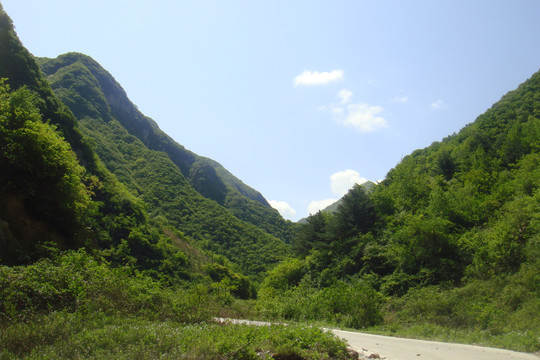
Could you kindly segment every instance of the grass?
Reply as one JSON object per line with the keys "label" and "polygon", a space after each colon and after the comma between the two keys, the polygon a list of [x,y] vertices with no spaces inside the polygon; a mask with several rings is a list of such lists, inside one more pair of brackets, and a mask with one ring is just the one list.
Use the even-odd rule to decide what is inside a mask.
{"label": "grass", "polygon": [[[82,251],[64,253],[53,259],[44,259],[30,265],[12,267],[0,266],[0,359],[26,358],[31,359],[171,359],[175,358],[196,359],[348,359],[346,348],[342,341],[316,327],[294,325],[294,320],[340,327],[364,326],[363,331],[405,337],[484,345],[528,352],[538,351],[540,347],[540,302],[536,268],[527,268],[518,274],[487,281],[476,281],[459,288],[428,287],[411,291],[402,298],[365,297],[370,294],[342,284],[323,290],[302,289],[277,296],[245,301],[235,300],[225,306],[202,283],[187,289],[168,287],[141,274],[127,269],[112,268],[106,263]],[[245,325],[222,325],[211,322],[212,316],[286,321],[290,326],[253,327]],[[378,325],[370,327],[370,304],[382,316]],[[351,311],[360,321],[351,321]],[[350,298],[358,300],[351,306]]]}
{"label": "grass", "polygon": [[293,326],[282,326],[278,325],[258,327],[239,325],[207,323],[195,324],[183,324],[168,320],[162,321],[150,320],[138,317],[111,316],[100,313],[84,314],[76,313],[54,312],[33,322],[12,324],[4,327],[0,333],[0,359],[157,359],[259,359],[263,358],[302,359],[348,359],[349,357],[343,342],[332,335],[317,328],[297,325]]}
{"label": "grass", "polygon": [[[106,263],[82,251],[64,253],[53,259],[43,259],[31,265],[10,267],[0,266],[0,359],[221,359],[349,359],[345,343],[334,336],[317,328],[299,325],[259,327],[214,323],[211,319],[215,316],[222,305],[202,283],[187,289],[167,287],[141,274],[128,269],[112,268]],[[253,302],[233,302],[230,312],[247,314]]]}
{"label": "grass", "polygon": [[478,345],[505,349],[524,352],[537,352],[540,347],[540,339],[537,332],[532,330],[520,331],[512,331],[499,334],[493,334],[490,330],[470,329],[456,329],[434,324],[417,324],[409,326],[399,325],[384,325],[363,330],[368,333],[407,338],[447,342]]}

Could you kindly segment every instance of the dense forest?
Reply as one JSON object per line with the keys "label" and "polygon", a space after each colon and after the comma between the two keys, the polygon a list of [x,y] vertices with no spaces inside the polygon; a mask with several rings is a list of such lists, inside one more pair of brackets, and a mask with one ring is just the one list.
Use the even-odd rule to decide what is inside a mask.
{"label": "dense forest", "polygon": [[263,197],[216,162],[189,151],[161,131],[156,122],[140,113],[111,75],[89,56],[70,52],[54,59],[34,58],[20,43],[9,17],[0,7],[0,343],[1,358],[176,358],[180,356],[213,358],[258,359],[262,353],[278,358],[350,358],[344,344],[321,330],[303,326],[260,328],[213,324],[214,316],[244,317],[292,322],[308,322],[410,336],[480,343],[527,351],[540,350],[540,71],[509,93],[461,131],[403,158],[379,185],[355,186],[335,205],[296,224],[284,220]]}

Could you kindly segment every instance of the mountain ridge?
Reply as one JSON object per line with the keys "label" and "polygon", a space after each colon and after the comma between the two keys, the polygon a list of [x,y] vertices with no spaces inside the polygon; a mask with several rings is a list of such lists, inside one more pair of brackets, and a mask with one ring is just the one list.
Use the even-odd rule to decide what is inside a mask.
{"label": "mountain ridge", "polygon": [[[85,247],[101,252],[114,264],[133,263],[136,268],[173,283],[189,277],[189,263],[178,241],[205,249],[208,258],[217,257],[220,262],[254,278],[262,276],[266,270],[283,257],[289,247],[281,240],[260,228],[236,217],[223,206],[197,192],[165,152],[151,149],[144,144],[164,138],[172,145],[172,140],[159,131],[157,124],[141,114],[110,75],[88,57],[83,57],[94,71],[85,66],[79,54],[67,67],[58,66],[55,73],[57,82],[48,83],[34,58],[18,39],[11,20],[4,11],[0,11],[0,77],[8,79],[2,100],[17,108],[5,121],[16,121],[14,130],[3,125],[2,151],[0,155],[1,181],[0,215],[2,230],[0,241],[9,245],[0,249],[1,260],[13,264],[24,263],[41,256],[48,241],[63,249]],[[27,174],[17,157],[25,156],[26,146],[34,146],[30,141],[50,143],[47,153],[38,152],[26,165],[32,164],[33,173]],[[10,154],[11,144],[21,131],[34,131],[36,136],[21,144],[23,152]],[[33,114],[32,121],[22,122],[16,117],[26,112]],[[265,205],[242,196],[240,203],[256,204],[265,210]],[[70,216],[66,206],[77,206],[81,209],[76,216]],[[242,279],[223,266],[224,277]],[[284,226],[286,234],[288,226],[274,209],[268,208]],[[22,222],[13,210],[19,206],[25,216]],[[132,130],[134,136],[116,119],[119,115]],[[63,171],[71,182],[64,185],[61,175]],[[108,142],[106,134],[118,138],[118,142]],[[43,188],[50,181],[53,185],[48,190]],[[65,154],[55,157],[53,151]],[[18,199],[14,204],[6,199]],[[93,130],[97,137],[88,136]],[[181,147],[176,144],[174,149],[181,151]],[[247,297],[250,291],[242,290]],[[68,155],[72,150],[77,156]]]}
{"label": "mountain ridge", "polygon": [[[89,56],[81,53],[70,52],[59,56],[55,59],[43,58],[37,58],[41,70],[49,77],[53,76],[60,70],[77,62],[82,62],[98,81],[111,112],[130,133],[138,138],[151,149],[165,152],[188,179],[191,166],[198,161],[206,161],[213,167],[233,178],[230,182],[234,189],[253,200],[255,200],[268,207],[270,206],[264,197],[259,192],[248,186],[225,169],[216,161],[198,155],[188,150],[162,131],[156,121],[142,114],[131,101],[123,88],[116,81],[114,77]],[[106,113],[101,112],[102,116],[108,117]]]}
{"label": "mountain ridge", "polygon": [[[39,58],[38,62],[51,83],[54,90],[79,118],[98,115],[106,121],[115,118],[134,136],[143,142],[149,149],[164,152],[180,170],[193,188],[206,198],[213,200],[227,209],[235,216],[256,226],[273,235],[290,242],[293,235],[292,223],[283,219],[277,210],[273,209],[261,193],[246,185],[216,161],[196,154],[186,149],[161,130],[154,120],[143,115],[129,99],[124,91],[111,74],[88,55],[77,53],[66,53],[54,59]],[[76,72],[84,72],[83,67],[88,71],[87,78],[94,78],[97,82],[93,88],[96,94],[86,94],[91,87],[77,83]],[[94,103],[88,106],[81,108],[80,104],[85,101]],[[244,211],[247,207],[251,211]]]}

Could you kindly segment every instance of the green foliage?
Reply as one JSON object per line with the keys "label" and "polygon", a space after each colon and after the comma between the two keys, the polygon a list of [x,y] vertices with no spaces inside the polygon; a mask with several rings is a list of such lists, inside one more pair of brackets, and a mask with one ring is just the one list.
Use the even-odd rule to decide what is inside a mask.
{"label": "green foliage", "polygon": [[[409,331],[461,334],[471,332],[487,343],[532,351],[540,348],[537,339],[539,331],[538,288],[536,274],[540,273],[539,253],[540,225],[540,153],[540,71],[516,90],[509,93],[484,114],[460,132],[406,156],[372,192],[366,193],[353,189],[342,199],[334,212],[320,212],[308,218],[298,231],[292,245],[300,259],[284,263],[269,273],[260,290],[261,311],[265,316],[289,319],[315,319],[359,325],[356,321],[344,320],[329,314],[340,314],[345,318],[354,312],[345,298],[336,295],[354,291],[349,282],[353,275],[388,296],[384,313],[386,327],[405,333]],[[294,282],[287,282],[288,274],[295,274]],[[377,324],[381,322],[364,320],[363,323]]]}
{"label": "green foliage", "polygon": [[76,53],[67,53],[55,59],[39,59],[40,67],[47,76],[56,93],[80,119],[87,117],[107,122],[114,117],[129,134],[143,142],[149,150],[163,152],[195,189],[202,195],[219,203],[240,219],[262,228],[271,235],[288,241],[292,238],[293,227],[292,223],[284,221],[276,210],[272,209],[261,194],[243,183],[215,161],[197,155],[187,150],[163,133],[153,121],[141,114],[129,100],[121,87],[108,72],[90,57]]}
{"label": "green foliage", "polygon": [[[22,198],[26,208],[30,209],[33,215],[52,224],[57,231],[70,236],[81,231],[87,222],[87,218],[94,215],[96,207],[91,201],[91,191],[84,183],[88,181],[85,169],[80,165],[70,146],[56,131],[54,126],[41,122],[41,116],[35,104],[38,100],[35,94],[24,88],[12,92],[2,80],[0,86],[0,193],[2,197],[15,196]],[[9,217],[6,210],[0,209],[0,215]]]}
{"label": "green foliage", "polygon": [[[284,289],[273,287],[271,282],[265,282],[259,293],[258,305],[261,316],[272,319],[303,321],[318,321],[340,326],[360,329],[382,323],[381,307],[383,298],[366,282],[359,280],[345,282],[339,281],[325,288],[315,288],[305,280],[297,286]],[[276,286],[283,286],[277,282]]]}
{"label": "green foliage", "polygon": [[358,273],[386,294],[401,296],[412,288],[436,284],[457,285],[472,278],[488,279],[497,275],[517,272],[527,259],[531,246],[527,244],[538,236],[538,193],[540,133],[539,107],[540,73],[536,74],[516,90],[509,93],[484,114],[457,134],[435,143],[427,148],[415,151],[388,173],[387,178],[369,194],[354,188],[341,200],[337,210],[332,214],[318,214],[311,216],[299,230],[293,244],[298,255],[310,258],[319,275],[317,284],[322,285]]}
{"label": "green foliage", "polygon": [[304,262],[298,259],[289,259],[282,262],[269,271],[261,287],[263,289],[278,291],[283,291],[297,286],[303,278],[305,270],[305,266]]}
{"label": "green foliage", "polygon": [[[253,285],[241,272],[262,283],[256,306],[265,317],[292,320],[314,320],[358,328],[382,323],[394,329],[416,328],[418,332],[472,331],[503,345],[518,340],[517,347],[531,351],[539,349],[540,247],[540,71],[460,132],[406,156],[372,192],[355,186],[337,205],[336,211],[314,214],[298,230],[267,205],[266,200],[215,162],[192,154],[160,131],[157,125],[138,111],[112,77],[91,58],[74,53],[39,61],[56,93],[43,78],[35,62],[17,38],[10,20],[0,7],[0,77],[9,78],[0,84],[0,223],[2,230],[0,253],[3,263],[27,263],[38,257],[46,257],[28,266],[0,267],[0,343],[7,344],[0,356],[26,355],[55,357],[109,357],[119,342],[142,344],[125,353],[125,357],[168,355],[177,358],[181,351],[176,337],[165,337],[154,321],[163,320],[163,326],[206,319],[222,305],[242,310],[234,296],[246,299],[254,297]],[[215,358],[254,358],[261,349],[291,356],[336,357],[301,340],[280,341],[267,349],[269,335],[257,343],[255,332],[235,330],[242,348],[234,347],[229,339],[202,345],[212,349]],[[57,248],[84,246],[99,257],[80,252],[58,253]],[[298,259],[287,259],[272,269],[290,250],[286,243],[292,243]],[[101,334],[108,335],[98,348],[86,346]],[[126,332],[125,317],[137,329]],[[79,325],[91,319],[96,321],[86,328]]]}
{"label": "green foliage", "polygon": [[112,268],[104,262],[89,255],[84,251],[80,250],[76,252],[66,252],[53,259],[43,259],[31,265],[10,267],[0,266],[0,323],[28,321],[41,314],[47,314],[53,311],[83,312],[103,312],[113,314],[135,314],[153,319],[171,318],[181,322],[190,322],[208,319],[210,309],[202,305],[210,299],[195,288],[196,296],[190,295],[188,290],[175,292],[162,286],[151,278],[128,268]]}
{"label": "green foliage", "polygon": [[247,299],[254,298],[256,294],[255,290],[247,277],[236,273],[227,267],[217,263],[207,264],[206,271],[212,280],[216,283],[218,283],[216,290],[225,290],[231,293],[241,299]]}
{"label": "green foliage", "polygon": [[342,360],[350,358],[343,342],[332,335],[316,328],[303,326],[270,326],[254,327],[245,325],[201,324],[183,325],[169,319],[159,322],[137,317],[121,317],[116,315],[92,314],[94,315],[54,313],[33,323],[22,323],[8,327],[0,336],[0,357],[5,358],[15,358],[38,359],[48,358],[61,359],[88,358],[95,359],[124,359],[128,358],[147,359],[176,359],[180,358],[197,359],[253,359],[268,358],[335,359]]}
{"label": "green foliage", "polygon": [[[251,197],[257,197],[217,163],[188,152],[163,134],[149,119],[143,117],[129,101],[121,88],[107,72],[92,59],[80,54],[70,53],[53,60],[40,58],[40,63],[56,92],[80,118],[81,130],[94,142],[94,149],[109,170],[142,202],[151,219],[155,217],[164,217],[169,225],[178,229],[206,250],[227,256],[229,260],[239,265],[242,272],[253,277],[259,277],[273,264],[282,259],[288,248],[283,242],[257,227],[234,216],[241,211],[230,212],[221,206],[244,208],[244,212],[254,214],[248,221],[257,222],[256,218],[269,219],[260,223],[268,224],[264,229],[281,236],[286,236],[288,229],[274,210],[269,217],[260,203],[240,195],[239,191],[244,191]],[[147,257],[153,257],[151,249],[131,234],[130,228],[142,225],[144,221],[130,217],[118,219],[113,211],[114,221],[108,221],[100,238],[105,238],[112,233],[109,242],[116,246],[126,240],[133,256],[141,258],[143,253],[134,248],[143,246]],[[124,224],[118,229],[115,224]],[[108,202],[119,197],[113,196]],[[135,196],[121,195],[126,198]]]}
{"label": "green foliage", "polygon": [[[341,200],[341,202],[337,209],[335,216],[334,235],[343,242],[344,240],[362,233],[370,231],[374,224],[375,220],[375,209],[367,193],[363,187],[359,185],[355,185]],[[344,249],[341,251],[346,251],[349,249]]]}
{"label": "green foliage", "polygon": [[298,255],[307,255],[312,250],[323,250],[328,248],[330,240],[329,226],[331,215],[320,211],[313,215],[307,218],[306,223],[301,226],[293,242],[293,248]]}
{"label": "green foliage", "polygon": [[[488,280],[474,280],[461,287],[447,288],[432,286],[414,289],[401,298],[392,300],[386,310],[386,328],[403,329],[418,327],[428,328],[432,325],[437,332],[444,328],[463,332],[470,331],[480,334],[482,343],[525,351],[535,351],[539,349],[538,334],[540,330],[540,320],[537,315],[540,308],[540,276],[538,259],[534,264],[525,265],[516,274],[493,277]],[[437,335],[428,333],[423,336],[432,336]]]}
{"label": "green foliage", "polygon": [[132,358],[178,358],[257,359],[257,353],[265,353],[269,355],[294,354],[306,359],[318,359],[322,358],[347,359],[347,353],[343,342],[316,328],[293,326],[252,327],[242,325],[216,325],[208,322],[217,304],[206,288],[197,286],[184,290],[165,287],[143,274],[124,268],[115,268],[83,251],[59,253],[54,259],[43,259],[31,265],[10,267],[0,265],[0,357],[5,358]]}

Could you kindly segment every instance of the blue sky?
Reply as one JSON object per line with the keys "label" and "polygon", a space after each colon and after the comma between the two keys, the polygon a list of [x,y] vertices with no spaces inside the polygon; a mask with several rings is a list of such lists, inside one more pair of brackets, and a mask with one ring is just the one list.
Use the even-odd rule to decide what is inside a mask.
{"label": "blue sky", "polygon": [[47,0],[0,0],[13,20],[22,43],[36,56],[54,57],[65,52],[78,51],[93,57],[112,74],[143,113],[153,118],[163,130],[188,149],[219,162],[243,181],[261,192],[286,218],[297,220],[337,199],[356,182],[379,180],[406,155],[458,131],[540,68],[540,0],[486,1],[279,1]]}

